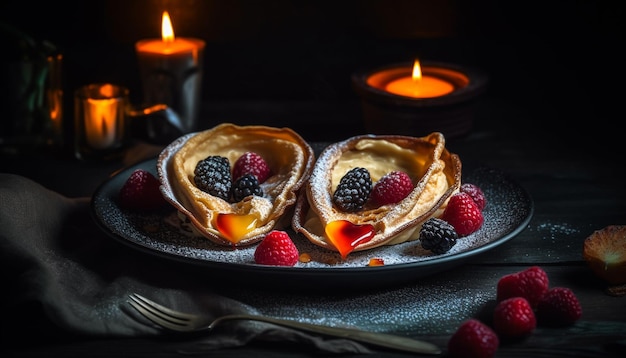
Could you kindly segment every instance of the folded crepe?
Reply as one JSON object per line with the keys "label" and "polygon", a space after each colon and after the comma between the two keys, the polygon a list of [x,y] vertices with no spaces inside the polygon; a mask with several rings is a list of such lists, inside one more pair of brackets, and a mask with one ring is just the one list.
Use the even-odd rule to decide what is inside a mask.
{"label": "folded crepe", "polygon": [[[158,159],[158,171],[162,192],[167,200],[190,222],[197,233],[220,245],[231,246],[244,246],[260,242],[269,231],[289,226],[291,220],[291,211],[297,199],[297,194],[312,170],[315,160],[313,149],[309,145],[300,135],[288,128],[276,128],[264,126],[240,126],[225,123],[208,130],[184,136],[173,142],[162,151]],[[245,152],[254,152],[260,155],[268,164],[271,174],[261,185],[263,196],[252,195],[239,202],[231,202],[210,194],[197,187],[194,182],[194,171],[198,162],[210,156],[227,157],[231,166]]]}
{"label": "folded crepe", "polygon": [[[459,190],[461,182],[461,161],[457,155],[449,152],[445,147],[445,139],[442,133],[436,132],[424,137],[414,137],[394,135],[369,135],[357,136],[328,146],[320,155],[300,197],[296,206],[292,224],[295,231],[301,233],[314,244],[339,252],[344,260],[351,251],[360,251],[417,239],[421,226],[427,219],[441,215],[450,197]],[[370,201],[360,210],[354,212],[344,211],[333,205],[333,194],[342,178],[350,169],[361,167],[368,170],[373,183],[392,171],[403,171],[409,175],[414,186],[412,191],[400,202],[378,206]]]}

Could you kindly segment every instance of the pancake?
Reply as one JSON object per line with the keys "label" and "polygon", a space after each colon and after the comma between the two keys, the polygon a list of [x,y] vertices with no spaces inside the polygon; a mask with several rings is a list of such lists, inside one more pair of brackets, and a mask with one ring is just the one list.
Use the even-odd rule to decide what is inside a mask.
{"label": "pancake", "polygon": [[[446,150],[444,135],[436,131],[425,137],[416,137],[393,135],[369,135],[357,136],[328,146],[319,156],[311,174],[298,198],[292,223],[293,230],[302,234],[312,243],[340,253],[344,260],[350,252],[372,249],[384,245],[390,245],[418,239],[421,226],[428,218],[441,215],[450,197],[460,189],[462,163],[457,155]],[[342,177],[351,169],[357,167],[365,168],[369,171],[373,184],[390,171],[403,171],[409,175],[414,186],[412,191],[402,200],[396,203],[378,206],[368,201],[362,209],[355,212],[342,211],[332,204],[333,194]]]}
{"label": "pancake", "polygon": [[[211,129],[180,137],[161,152],[158,159],[158,173],[163,195],[193,226],[197,233],[220,245],[229,246],[247,246],[261,241],[265,235],[274,229],[280,229],[290,224],[293,207],[297,199],[297,195],[311,172],[315,161],[314,151],[296,132],[288,128],[276,128],[264,126],[239,126],[225,122]],[[231,168],[238,158],[246,152],[255,152],[265,159],[272,174],[261,184],[262,196],[251,195],[238,202],[230,202],[199,189],[194,182],[194,170],[199,161],[211,156],[221,156],[229,159]]]}

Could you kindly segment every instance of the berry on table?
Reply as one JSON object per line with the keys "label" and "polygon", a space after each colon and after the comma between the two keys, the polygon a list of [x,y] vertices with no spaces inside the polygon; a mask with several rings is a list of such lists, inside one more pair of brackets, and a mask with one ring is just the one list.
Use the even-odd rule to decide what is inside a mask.
{"label": "berry on table", "polygon": [[208,157],[198,162],[194,171],[194,182],[197,187],[203,191],[227,201],[229,200],[230,192],[232,184],[232,179],[230,169],[230,164],[228,158],[220,156],[208,156]]}
{"label": "berry on table", "polygon": [[459,192],[451,196],[441,218],[451,224],[455,229],[459,237],[464,237],[478,230],[482,226],[484,219],[481,211],[470,195],[463,192]]}
{"label": "berry on table", "polygon": [[496,333],[490,327],[478,320],[474,319],[469,319],[461,324],[452,336],[448,342],[448,354],[452,357],[477,358],[490,358],[494,356],[499,346],[499,339]]}
{"label": "berry on table", "polygon": [[333,203],[341,210],[347,212],[354,212],[362,209],[365,204],[368,200],[373,186],[369,171],[366,169],[359,166],[348,171],[341,179],[333,195]]}
{"label": "berry on table", "polygon": [[472,183],[463,183],[460,188],[460,192],[464,192],[470,195],[479,208],[482,212],[486,205],[486,201],[484,193],[480,187]]}
{"label": "berry on table", "polygon": [[513,297],[524,297],[534,309],[543,295],[548,291],[549,285],[549,280],[545,271],[536,265],[522,271],[506,275],[500,278],[497,284],[497,301],[501,301]]}
{"label": "berry on table", "polygon": [[299,252],[289,235],[284,231],[274,230],[269,233],[266,236],[256,248],[255,250],[254,257],[255,263],[264,265],[285,266],[293,266],[298,262]]}
{"label": "berry on table", "polygon": [[[496,305],[492,312],[493,316],[492,327],[500,340],[519,339],[531,334],[538,325],[544,326],[561,327],[573,324],[582,316],[582,310],[580,302],[571,289],[563,287],[556,287],[548,289],[548,278],[546,272],[538,266],[534,266],[522,271],[502,276],[498,283]],[[450,355],[454,357],[473,357],[472,345],[478,346],[482,344],[480,335],[469,333],[465,335],[466,342],[457,337],[449,342]],[[461,328],[459,328],[455,336],[460,334]],[[533,306],[531,300],[536,301]],[[464,328],[466,333],[468,328]]]}
{"label": "berry on table", "polygon": [[252,152],[246,152],[238,158],[235,162],[233,166],[232,176],[234,180],[236,180],[246,174],[251,174],[256,176],[259,183],[265,182],[270,175],[271,171],[267,163],[258,153]]}
{"label": "berry on table", "polygon": [[494,309],[493,320],[493,326],[495,331],[500,337],[511,338],[518,338],[526,336],[532,333],[536,327],[536,317],[534,312],[528,301],[522,297],[512,297],[499,302]]}
{"label": "berry on table", "polygon": [[121,206],[128,209],[139,210],[153,210],[162,207],[167,203],[160,191],[160,182],[154,175],[147,171],[142,169],[137,169],[133,171],[120,190],[119,197]]}
{"label": "berry on table", "polygon": [[408,174],[402,171],[393,171],[380,178],[374,186],[371,195],[373,201],[378,205],[394,204],[406,198],[413,189],[413,185],[411,179]]}
{"label": "berry on table", "polygon": [[446,221],[436,218],[429,218],[422,226],[419,234],[419,238],[422,248],[429,250],[436,254],[443,254],[449,251],[457,242],[458,236],[453,226]]}
{"label": "berry on table", "polygon": [[571,289],[563,287],[553,287],[544,295],[543,295],[537,306],[537,311],[536,315],[540,325],[547,326],[566,326],[575,323],[582,315],[582,309],[579,300]]}

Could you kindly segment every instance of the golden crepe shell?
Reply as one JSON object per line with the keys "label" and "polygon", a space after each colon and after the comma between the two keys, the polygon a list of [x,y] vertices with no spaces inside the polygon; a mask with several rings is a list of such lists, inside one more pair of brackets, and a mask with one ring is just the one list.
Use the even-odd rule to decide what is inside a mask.
{"label": "golden crepe shell", "polygon": [[[289,209],[293,209],[298,193],[311,171],[315,161],[313,149],[295,132],[288,128],[276,128],[264,126],[239,126],[228,123],[224,123],[205,131],[189,134],[177,139],[162,151],[158,159],[158,173],[164,197],[185,216],[189,219],[199,234],[218,244],[228,246],[244,246],[259,242],[271,230],[289,224],[291,218]],[[249,151],[255,152],[265,159],[271,171],[271,176],[261,184],[263,197],[251,196],[239,202],[232,203],[211,195],[197,188],[194,183],[194,170],[198,162],[210,155],[218,155],[228,158],[232,166],[241,155]],[[229,214],[241,218],[252,217],[257,221],[236,237],[230,237],[217,227],[216,218],[223,214]],[[241,225],[233,222],[232,227]]]}
{"label": "golden crepe shell", "polygon": [[[436,132],[424,137],[414,137],[394,135],[366,135],[353,137],[341,142],[330,145],[321,153],[296,205],[292,225],[295,231],[301,233],[314,244],[340,252],[344,258],[349,252],[371,249],[382,245],[395,244],[418,238],[421,224],[429,218],[442,213],[450,196],[459,190],[461,182],[461,162],[458,156],[449,152],[445,147],[445,139],[442,133]],[[342,176],[349,170],[356,167],[367,168],[374,183],[390,171],[399,170],[406,172],[411,178],[414,185],[413,191],[401,202],[376,207],[369,203],[359,212],[344,212],[333,206],[332,199],[333,193]],[[351,243],[351,248],[341,248],[329,238],[326,232],[329,223],[343,221],[356,225],[372,225],[373,237],[365,242]]]}

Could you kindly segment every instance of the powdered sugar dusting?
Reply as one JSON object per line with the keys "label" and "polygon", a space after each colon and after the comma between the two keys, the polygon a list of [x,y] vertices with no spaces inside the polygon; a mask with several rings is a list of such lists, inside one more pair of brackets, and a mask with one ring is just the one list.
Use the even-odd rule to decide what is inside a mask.
{"label": "powdered sugar dusting", "polygon": [[[476,232],[466,237],[460,238],[457,243],[447,254],[435,255],[421,248],[419,240],[351,253],[346,260],[341,260],[339,253],[319,247],[290,229],[286,231],[290,234],[300,253],[308,253],[313,260],[306,263],[299,262],[292,268],[276,268],[281,270],[290,269],[296,270],[317,269],[340,270],[346,268],[367,268],[370,258],[383,258],[384,267],[390,267],[420,264],[428,265],[449,264],[453,261],[464,259],[500,244],[513,237],[526,226],[532,214],[532,203],[526,191],[500,171],[487,168],[479,168],[466,174],[463,180],[480,186],[485,195],[487,203],[483,213],[485,220],[483,226]],[[109,234],[123,242],[155,254],[179,260],[203,264],[213,267],[218,266],[227,270],[230,265],[243,265],[252,269],[256,266],[253,256],[256,245],[239,248],[220,246],[203,237],[195,235],[183,225],[176,225],[176,211],[170,210],[149,214],[129,212],[120,208],[117,201],[119,190],[134,167],[122,172],[101,186],[93,196],[92,207],[96,219]],[[156,169],[156,162],[152,160],[137,165],[153,173]]]}
{"label": "powdered sugar dusting", "polygon": [[325,295],[317,296],[300,293],[260,293],[248,290],[236,290],[232,293],[237,299],[250,304],[265,314],[272,316],[331,326],[356,327],[371,331],[386,332],[416,336],[432,334],[449,334],[453,332],[443,332],[442,327],[457,327],[461,321],[476,314],[476,308],[484,306],[494,298],[495,292],[486,292],[479,287],[468,287],[463,282],[455,283],[450,282],[445,286],[430,285],[426,291],[421,285],[411,285],[397,289],[372,293],[371,291],[361,294],[351,294],[347,296]]}
{"label": "powdered sugar dusting", "polygon": [[570,247],[573,245],[579,246],[579,241],[565,240],[563,244],[559,241],[559,238],[570,236],[576,236],[580,234],[580,230],[571,226],[570,224],[561,222],[555,222],[548,221],[529,227],[529,231],[537,233],[534,235],[544,240],[554,243],[559,242],[559,245],[547,245],[542,249],[545,256],[556,259],[560,259],[564,252],[568,251],[563,249],[563,245]]}
{"label": "powdered sugar dusting", "polygon": [[542,234],[542,238],[553,240],[557,237],[564,235],[573,235],[579,233],[578,229],[570,227],[570,225],[566,223],[558,223],[544,222],[533,229]]}
{"label": "powdered sugar dusting", "polygon": [[[328,169],[330,167],[325,166],[315,165],[308,180],[308,186],[310,187],[312,196],[316,198],[329,197],[329,189],[325,191],[328,174],[329,176]],[[349,143],[350,139],[334,144],[325,148],[317,159],[318,162],[329,163],[331,168],[334,162],[340,157],[342,151]],[[329,198],[325,200],[330,202]]]}

